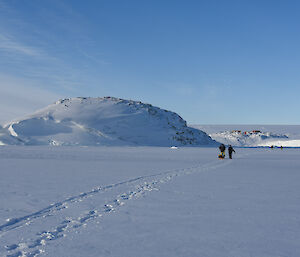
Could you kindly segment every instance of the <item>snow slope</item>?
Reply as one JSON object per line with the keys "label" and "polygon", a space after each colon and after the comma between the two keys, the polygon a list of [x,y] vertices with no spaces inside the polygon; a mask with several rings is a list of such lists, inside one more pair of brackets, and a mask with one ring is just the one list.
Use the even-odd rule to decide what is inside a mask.
{"label": "snow slope", "polygon": [[[300,125],[190,125],[193,127],[204,131],[210,135],[214,140],[221,142],[225,144],[230,144],[235,146],[246,147],[274,146],[293,147],[300,147]],[[257,130],[262,131],[259,133],[252,133],[253,130]],[[241,131],[241,133],[235,132],[237,130]],[[243,132],[248,132],[246,134]]]}
{"label": "snow slope", "polygon": [[207,134],[199,130],[187,127],[186,123],[180,116],[175,113],[155,107],[149,104],[145,104],[140,102],[110,97],[98,98],[88,98],[81,97],[61,100],[39,111],[20,120],[17,120],[5,125],[4,130],[7,132],[0,135],[0,141],[4,144],[48,145],[117,145],[160,146],[183,145],[214,145],[215,143]]}
{"label": "snow slope", "polygon": [[98,147],[2,146],[0,150],[1,179],[0,184],[0,257],[31,257],[35,256],[92,257],[98,256],[115,257],[152,256],[169,257],[193,257],[197,256],[214,257],[247,257],[254,256],[272,257],[276,256],[299,257],[300,251],[300,221],[299,212],[300,168],[299,149],[238,149],[233,160],[220,160],[216,159],[218,148],[182,148],[174,149],[162,147]]}
{"label": "snow slope", "polygon": [[12,136],[9,130],[1,127],[0,125],[0,146],[5,145],[17,145],[22,144],[22,141],[17,137]]}

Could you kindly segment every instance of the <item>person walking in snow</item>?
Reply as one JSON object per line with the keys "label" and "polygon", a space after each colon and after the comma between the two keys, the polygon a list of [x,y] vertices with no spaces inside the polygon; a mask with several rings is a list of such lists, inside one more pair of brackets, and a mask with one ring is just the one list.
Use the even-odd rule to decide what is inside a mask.
{"label": "person walking in snow", "polygon": [[219,149],[221,153],[219,156],[219,158],[225,158],[225,152],[226,148],[224,144],[221,144],[219,147]]}
{"label": "person walking in snow", "polygon": [[235,151],[231,145],[230,144],[228,148],[229,158],[232,159],[232,152],[236,152]]}

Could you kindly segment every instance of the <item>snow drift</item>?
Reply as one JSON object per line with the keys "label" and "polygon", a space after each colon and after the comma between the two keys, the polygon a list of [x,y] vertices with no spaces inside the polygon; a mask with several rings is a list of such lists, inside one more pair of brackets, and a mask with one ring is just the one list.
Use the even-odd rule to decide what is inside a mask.
{"label": "snow drift", "polygon": [[11,122],[5,125],[0,132],[0,144],[46,145],[121,145],[144,146],[167,146],[178,145],[182,146],[191,145],[214,145],[217,143],[209,137],[205,132],[197,129],[188,127],[185,121],[176,113],[158,108],[151,105],[140,102],[111,97],[97,98],[91,98],[80,97],[60,100],[53,104],[37,112],[22,119]]}

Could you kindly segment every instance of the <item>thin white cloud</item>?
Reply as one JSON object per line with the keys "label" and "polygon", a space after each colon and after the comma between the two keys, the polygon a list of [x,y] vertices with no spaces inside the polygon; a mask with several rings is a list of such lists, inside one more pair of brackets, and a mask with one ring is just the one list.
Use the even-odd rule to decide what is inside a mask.
{"label": "thin white cloud", "polygon": [[[29,20],[19,18],[20,10],[7,2],[2,9],[0,5],[0,68],[2,73],[11,74],[15,76],[27,78],[37,81],[43,81],[43,87],[50,87],[62,91],[73,93],[78,91],[82,88],[96,83],[99,79],[99,73],[95,72],[97,66],[102,66],[108,64],[103,59],[101,53],[89,50],[96,45],[88,32],[86,19],[79,13],[72,9],[72,6],[60,1],[53,1],[53,4],[45,3],[41,3],[36,6],[38,11],[34,15],[42,20],[41,24],[33,23]],[[67,36],[62,38],[60,34],[64,34]],[[77,44],[71,39],[76,39]]]}
{"label": "thin white cloud", "polygon": [[[102,54],[94,51],[95,43],[90,35],[85,17],[73,10],[70,6],[55,0],[52,2],[42,2],[37,5],[34,5],[35,9],[34,17],[41,20],[41,23],[34,22],[30,19],[26,19],[24,15],[18,15],[22,12],[15,3],[4,2],[4,6],[1,5],[2,0],[0,0],[0,110],[5,110],[0,113],[0,123],[5,122],[32,112],[37,109],[41,108],[63,96],[78,96],[88,89],[94,88],[92,85],[98,85],[101,79],[97,67],[105,65]],[[29,8],[33,3],[26,2]]]}
{"label": "thin white cloud", "polygon": [[14,40],[10,37],[0,34],[0,51],[5,51],[10,53],[27,55],[32,57],[36,57],[41,56],[41,52],[38,50],[32,47],[27,46]]}
{"label": "thin white cloud", "polygon": [[[46,51],[46,50],[35,47],[29,47],[22,43],[18,42],[6,33],[0,32],[0,67],[2,64],[2,74],[13,74],[14,77],[22,78],[26,81],[30,80],[30,83],[35,82],[37,88],[45,88],[49,87],[71,92],[77,89],[82,83],[81,79],[84,74],[84,70],[77,70],[72,67],[59,58],[54,56],[50,56]],[[6,63],[11,65],[9,66],[4,64]]]}

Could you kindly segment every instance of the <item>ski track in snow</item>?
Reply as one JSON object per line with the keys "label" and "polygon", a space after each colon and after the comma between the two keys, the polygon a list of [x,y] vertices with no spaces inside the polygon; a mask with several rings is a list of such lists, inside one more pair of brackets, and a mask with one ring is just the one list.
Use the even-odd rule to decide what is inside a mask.
{"label": "ski track in snow", "polygon": [[47,217],[52,217],[69,207],[78,208],[85,199],[95,197],[108,190],[113,190],[121,186],[130,186],[129,190],[114,197],[98,208],[94,208],[83,212],[75,218],[65,217],[62,222],[57,221],[58,224],[51,229],[39,231],[35,236],[30,238],[23,237],[25,239],[17,243],[6,245],[4,249],[0,249],[0,253],[4,250],[6,257],[34,257],[44,252],[45,245],[50,242],[66,236],[73,231],[85,225],[94,218],[99,218],[115,211],[129,200],[138,198],[153,190],[159,190],[158,186],[172,180],[173,178],[198,172],[202,172],[219,168],[232,162],[222,161],[219,160],[193,167],[164,172],[151,175],[138,177],[125,181],[96,188],[88,192],[85,192],[75,196],[70,197],[60,202],[54,203],[49,206],[38,211],[22,217],[10,219],[5,223],[0,226],[0,238],[7,233],[19,233],[18,228],[29,226],[38,220],[42,219],[44,225],[46,225]]}

